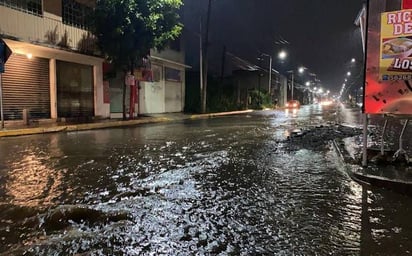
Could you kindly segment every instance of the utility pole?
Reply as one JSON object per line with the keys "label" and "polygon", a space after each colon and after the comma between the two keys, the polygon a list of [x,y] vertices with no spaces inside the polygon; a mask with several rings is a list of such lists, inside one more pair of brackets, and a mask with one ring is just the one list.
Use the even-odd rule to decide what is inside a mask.
{"label": "utility pole", "polygon": [[201,111],[203,107],[203,85],[204,87],[203,80],[203,54],[202,31],[202,19],[200,16],[200,30],[199,37],[200,51],[199,49],[200,56],[199,63],[200,81],[200,95],[199,93],[201,105],[200,107]]}
{"label": "utility pole", "polygon": [[208,57],[209,37],[209,30],[210,22],[211,10],[212,0],[209,0],[208,5],[207,13],[206,30],[204,47],[203,62],[203,71],[204,69],[203,76],[203,82],[202,101],[201,112],[206,114],[207,98],[207,87],[208,67]]}
{"label": "utility pole", "polygon": [[[270,54],[262,53],[261,52],[261,56],[264,56],[269,57],[269,73],[268,88],[268,92],[270,96],[271,94],[271,89],[272,73],[272,56]],[[257,59],[261,60],[263,59],[259,58]]]}
{"label": "utility pole", "polygon": [[269,77],[268,92],[271,97],[271,89],[272,73],[272,57],[273,56],[269,55],[270,60],[269,69]]}
{"label": "utility pole", "polygon": [[292,70],[291,77],[291,100],[293,100],[294,86],[294,73]]}

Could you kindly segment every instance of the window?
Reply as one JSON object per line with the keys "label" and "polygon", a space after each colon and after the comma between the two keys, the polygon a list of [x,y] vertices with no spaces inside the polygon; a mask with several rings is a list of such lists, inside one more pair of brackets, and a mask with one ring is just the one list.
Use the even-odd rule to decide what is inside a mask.
{"label": "window", "polygon": [[165,80],[169,81],[180,82],[181,82],[181,71],[179,70],[167,67],[165,69]]}
{"label": "window", "polygon": [[92,11],[92,8],[85,5],[79,3],[73,0],[63,0],[63,11],[62,9],[63,17],[63,23],[69,25],[80,28],[85,29],[87,28],[87,18]]}
{"label": "window", "polygon": [[14,9],[24,12],[39,16],[42,16],[43,12],[42,11],[42,0],[0,0],[0,5],[8,7]]}

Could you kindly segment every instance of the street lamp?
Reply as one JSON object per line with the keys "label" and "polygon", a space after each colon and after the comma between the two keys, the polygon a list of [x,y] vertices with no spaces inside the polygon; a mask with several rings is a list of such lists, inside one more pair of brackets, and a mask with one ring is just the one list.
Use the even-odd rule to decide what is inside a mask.
{"label": "street lamp", "polygon": [[287,52],[283,50],[279,52],[278,57],[281,61],[284,61],[285,60],[287,56]]}
{"label": "street lamp", "polygon": [[[294,70],[291,70],[287,71],[287,73],[291,73],[291,99],[292,101],[294,97],[293,92],[294,94]],[[304,67],[299,67],[298,70],[299,73],[302,74],[303,74],[306,68]]]}

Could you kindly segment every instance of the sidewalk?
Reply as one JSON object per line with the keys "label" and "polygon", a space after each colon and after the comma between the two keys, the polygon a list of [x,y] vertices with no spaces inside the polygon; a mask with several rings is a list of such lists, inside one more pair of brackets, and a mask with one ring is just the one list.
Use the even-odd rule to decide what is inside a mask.
{"label": "sidewalk", "polygon": [[252,112],[254,110],[246,110],[242,111],[238,111],[214,113],[190,115],[181,113],[154,114],[150,116],[143,116],[136,119],[123,121],[123,120],[106,119],[85,123],[76,124],[68,123],[50,123],[38,124],[22,125],[10,127],[5,127],[4,129],[0,129],[0,137],[4,137],[28,135],[48,133],[61,132],[78,131],[98,129],[121,127],[134,126],[143,124],[164,122],[173,121],[193,119],[210,118],[219,116],[243,114]]}

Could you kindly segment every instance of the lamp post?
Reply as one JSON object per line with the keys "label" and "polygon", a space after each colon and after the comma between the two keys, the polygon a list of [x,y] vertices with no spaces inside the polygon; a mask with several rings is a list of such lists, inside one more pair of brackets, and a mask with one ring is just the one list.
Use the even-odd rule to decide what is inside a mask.
{"label": "lamp post", "polygon": [[[291,73],[291,100],[295,99],[294,98],[294,78],[295,80],[294,75],[294,70],[290,70],[286,72]],[[299,73],[302,74],[303,74],[306,68],[304,67],[299,67],[298,70]]]}

